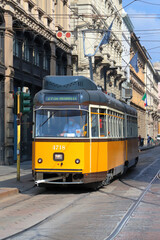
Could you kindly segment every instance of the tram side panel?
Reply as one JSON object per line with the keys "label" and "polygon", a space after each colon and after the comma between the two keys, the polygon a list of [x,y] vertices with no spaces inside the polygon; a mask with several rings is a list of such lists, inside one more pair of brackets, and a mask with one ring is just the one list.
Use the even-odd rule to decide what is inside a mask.
{"label": "tram side panel", "polygon": [[128,167],[130,167],[135,164],[135,162],[138,158],[138,138],[128,138],[126,141],[126,150],[127,148],[126,155],[126,159],[128,162]]}
{"label": "tram side panel", "polygon": [[106,141],[93,141],[89,144],[91,144],[90,149],[90,158],[87,160],[85,157],[85,166],[89,166],[84,168],[84,173],[90,173],[95,174],[98,176],[97,177],[105,179],[104,174],[102,173],[107,173],[109,170],[117,168],[115,173],[122,172],[124,167],[124,165],[126,158],[126,148],[125,141],[108,141],[104,140]]}
{"label": "tram side panel", "polygon": [[118,167],[120,172],[123,168],[124,163],[125,163],[126,154],[126,150],[125,141],[121,140],[113,141],[112,140],[108,142],[108,170],[110,170],[116,168],[117,168],[117,172],[118,171]]}

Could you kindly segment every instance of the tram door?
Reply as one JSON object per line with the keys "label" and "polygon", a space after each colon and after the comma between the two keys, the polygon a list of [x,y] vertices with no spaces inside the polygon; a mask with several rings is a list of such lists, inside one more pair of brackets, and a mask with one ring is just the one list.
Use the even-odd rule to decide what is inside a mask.
{"label": "tram door", "polygon": [[106,170],[107,168],[107,143],[106,139],[107,135],[106,114],[106,109],[100,108],[91,108],[90,110],[91,130],[91,160],[92,158],[91,167],[91,171],[94,172],[101,172]]}

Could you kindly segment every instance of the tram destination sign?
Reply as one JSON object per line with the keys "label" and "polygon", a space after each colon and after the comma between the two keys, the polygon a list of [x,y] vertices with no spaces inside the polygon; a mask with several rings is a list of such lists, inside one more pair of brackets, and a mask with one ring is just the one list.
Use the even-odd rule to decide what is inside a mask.
{"label": "tram destination sign", "polygon": [[78,94],[46,94],[44,98],[44,101],[47,102],[77,102],[79,101]]}

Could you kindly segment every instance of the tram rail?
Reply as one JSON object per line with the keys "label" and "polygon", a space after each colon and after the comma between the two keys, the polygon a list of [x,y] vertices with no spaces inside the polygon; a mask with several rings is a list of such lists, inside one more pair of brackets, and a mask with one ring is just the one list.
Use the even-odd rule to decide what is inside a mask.
{"label": "tram rail", "polygon": [[131,216],[135,211],[139,205],[142,201],[144,197],[149,191],[152,185],[157,178],[160,179],[160,169],[152,179],[145,189],[143,191],[136,201],[133,204],[122,219],[110,235],[106,238],[103,240],[113,240],[117,235],[118,237],[118,235],[127,223],[129,220]]}

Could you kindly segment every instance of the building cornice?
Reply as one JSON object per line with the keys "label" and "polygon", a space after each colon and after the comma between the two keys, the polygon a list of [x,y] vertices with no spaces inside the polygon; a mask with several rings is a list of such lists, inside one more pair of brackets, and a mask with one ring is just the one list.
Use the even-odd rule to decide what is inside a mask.
{"label": "building cornice", "polygon": [[[18,3],[9,0],[9,1],[4,0],[5,4],[3,4],[4,9],[6,12],[6,10],[10,12],[13,16],[23,24],[23,31],[26,30],[31,31],[31,30],[35,32],[40,35],[41,35],[49,41],[52,42],[54,42],[61,48],[65,51],[69,53],[70,53],[72,48],[68,43],[61,39],[57,39],[56,37],[56,33],[51,29],[50,29],[36,19],[32,15],[28,13],[18,5]],[[7,6],[9,3],[12,7],[9,11]],[[0,6],[1,8],[1,4],[0,2]]]}

